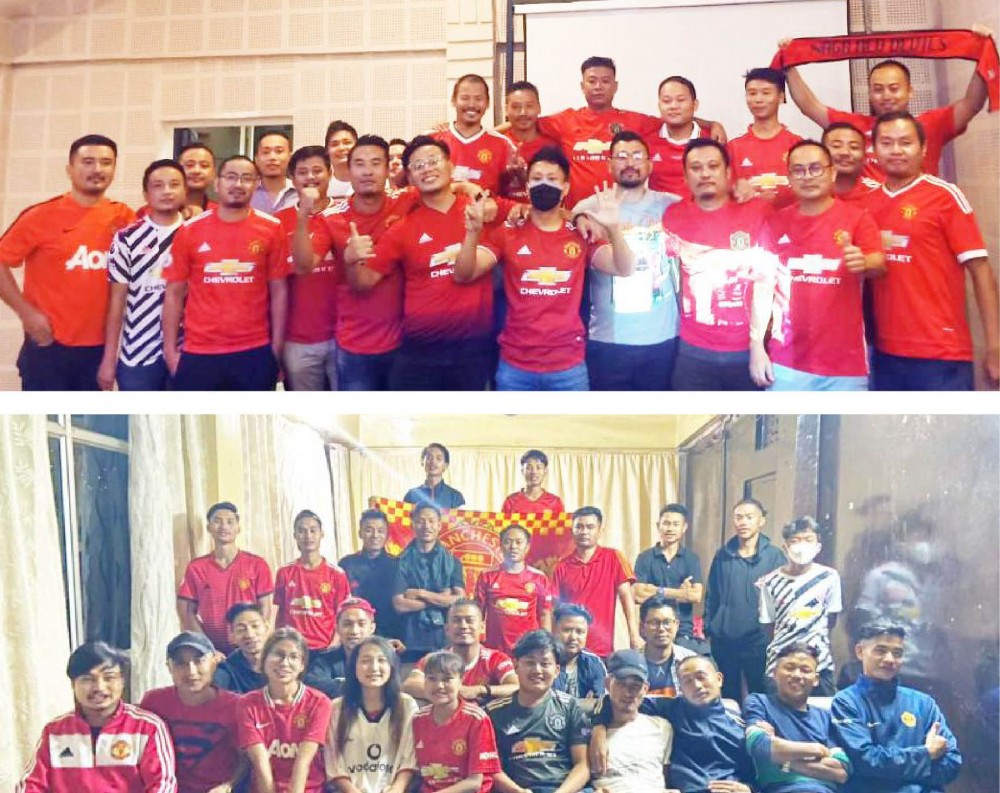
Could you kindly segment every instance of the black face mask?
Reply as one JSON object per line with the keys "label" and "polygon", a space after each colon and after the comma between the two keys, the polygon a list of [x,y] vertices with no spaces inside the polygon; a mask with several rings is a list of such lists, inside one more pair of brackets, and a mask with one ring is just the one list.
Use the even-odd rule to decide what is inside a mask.
{"label": "black face mask", "polygon": [[529,191],[530,201],[532,206],[540,211],[547,211],[557,207],[562,198],[562,192],[561,188],[545,183],[539,183],[530,187]]}

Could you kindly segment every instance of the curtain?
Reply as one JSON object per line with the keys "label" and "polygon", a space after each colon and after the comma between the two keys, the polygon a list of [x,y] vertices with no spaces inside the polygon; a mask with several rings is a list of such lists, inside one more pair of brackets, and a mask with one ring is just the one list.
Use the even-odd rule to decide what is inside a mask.
{"label": "curtain", "polygon": [[50,472],[45,415],[0,416],[0,514],[4,523],[0,535],[0,664],[0,735],[8,737],[0,742],[0,790],[12,789],[30,758],[45,722],[73,708],[72,689],[65,675],[65,665],[70,651],[65,610],[65,593],[61,564],[60,535]]}
{"label": "curtain", "polygon": [[356,515],[352,507],[350,468],[351,453],[346,447],[339,445],[331,445],[327,447],[334,514],[334,532],[338,559],[351,552],[355,549],[356,526],[360,511]]}

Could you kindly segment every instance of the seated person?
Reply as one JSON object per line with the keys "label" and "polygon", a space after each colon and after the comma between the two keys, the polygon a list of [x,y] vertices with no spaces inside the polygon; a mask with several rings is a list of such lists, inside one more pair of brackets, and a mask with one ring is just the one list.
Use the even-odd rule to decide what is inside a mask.
{"label": "seated person", "polygon": [[649,671],[649,696],[660,696],[673,697],[677,696],[677,666],[681,661],[698,653],[674,643],[679,624],[675,609],[663,595],[656,595],[645,600],[639,608],[640,623],[639,628],[640,634],[645,641],[643,653]]}
{"label": "seated person", "polygon": [[743,713],[746,724],[746,745],[756,767],[758,783],[763,793],[824,793],[837,790],[848,778],[850,763],[843,750],[835,746],[830,736],[830,711],[808,705],[808,698],[819,682],[818,651],[805,643],[794,642],[782,648],[776,655],[774,678],[776,694],[751,693],[744,702]]}
{"label": "seated person", "polygon": [[[666,718],[671,723],[674,733],[668,777],[669,788],[688,793],[707,790],[713,793],[749,793],[755,780],[753,766],[745,746],[745,732],[743,720],[725,705],[721,697],[722,676],[713,659],[695,654],[681,662],[677,670],[681,696],[674,698],[644,698],[640,713]],[[596,775],[604,774],[607,767],[607,736],[606,725],[610,723],[611,709],[605,696],[594,716],[594,728],[590,751],[590,761]]]}
{"label": "seated person", "polygon": [[564,692],[577,699],[581,707],[588,713],[592,711],[605,692],[606,667],[599,656],[585,649],[589,627],[594,620],[586,607],[577,604],[567,603],[556,607],[553,614],[554,634],[562,646],[559,671],[553,686],[554,690]]}
{"label": "seated person", "polygon": [[271,630],[260,606],[254,602],[234,604],[226,613],[225,618],[228,626],[229,640],[237,649],[230,653],[217,667],[214,674],[214,684],[222,689],[241,694],[262,688],[266,683],[265,676],[259,671],[262,650]]}
{"label": "seated person", "polygon": [[961,769],[962,758],[955,739],[942,712],[931,696],[899,684],[899,675],[903,660],[906,631],[902,625],[888,620],[880,619],[860,627],[855,652],[862,665],[862,674],[854,684],[838,692],[831,705],[832,738],[846,753],[851,763],[850,790],[859,793],[929,793],[942,790],[956,779]]}
{"label": "seated person", "polygon": [[463,665],[460,657],[448,650],[431,653],[425,664],[425,697],[431,704],[420,709],[411,722],[417,763],[420,774],[419,793],[478,793],[489,793],[492,787],[492,778],[500,769],[493,726],[483,710],[474,704],[462,701],[459,694]]}
{"label": "seated person", "polygon": [[643,655],[635,650],[620,650],[609,656],[607,685],[611,716],[607,731],[608,753],[607,770],[592,780],[596,793],[643,793],[660,790],[664,787],[666,767],[670,761],[673,730],[667,720],[639,713],[639,708],[650,687],[648,671]]}
{"label": "seated person", "polygon": [[407,503],[413,504],[430,503],[440,510],[461,508],[465,503],[464,495],[444,482],[443,477],[450,463],[450,451],[441,443],[431,443],[422,450],[421,461],[425,471],[426,478],[424,483],[408,490],[403,499]]}
{"label": "seated person", "polygon": [[21,793],[107,793],[111,791],[174,791],[176,787],[174,751],[167,726],[159,716],[123,701],[127,655],[103,642],[87,642],[70,655],[66,672],[72,684],[75,706],[72,712],[58,717],[45,726],[28,769],[17,790]]}
{"label": "seated person", "polygon": [[491,702],[486,708],[494,727],[503,770],[494,776],[494,786],[497,793],[576,793],[587,785],[590,775],[587,759],[588,719],[573,697],[552,688],[559,669],[560,648],[556,639],[545,630],[534,630],[523,635],[514,648],[515,666],[519,688],[513,695]]}
{"label": "seated person", "polygon": [[543,486],[547,476],[549,457],[543,452],[534,448],[524,453],[520,460],[522,474],[525,482],[525,487],[507,497],[502,506],[501,511],[508,514],[540,514],[547,511],[557,515],[566,511],[560,497],[545,490]]}
{"label": "seated person", "polygon": [[[444,648],[462,658],[463,672],[460,696],[466,701],[485,703],[491,699],[506,696],[517,690],[518,682],[511,659],[503,652],[485,647],[480,643],[483,627],[482,613],[477,602],[470,599],[459,599],[448,610],[445,631],[450,644]],[[404,682],[403,690],[415,698],[423,697],[425,689],[425,656],[410,673]]]}

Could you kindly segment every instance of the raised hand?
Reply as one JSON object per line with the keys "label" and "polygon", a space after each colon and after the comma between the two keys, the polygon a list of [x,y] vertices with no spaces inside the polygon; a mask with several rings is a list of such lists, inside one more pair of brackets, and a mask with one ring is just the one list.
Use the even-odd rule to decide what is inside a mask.
{"label": "raised hand", "polygon": [[348,244],[345,248],[344,255],[345,262],[348,264],[357,264],[373,257],[374,255],[374,244],[370,235],[360,235],[356,225],[353,221],[349,223],[350,233]]}
{"label": "raised hand", "polygon": [[483,196],[487,195],[484,193],[482,196],[467,203],[465,209],[465,228],[467,232],[471,232],[477,234],[482,231],[484,224],[485,209]]}
{"label": "raised hand", "polygon": [[621,203],[620,190],[616,185],[609,186],[605,181],[602,188],[595,188],[595,194],[597,201],[597,209],[589,213],[592,218],[606,228],[613,228],[619,224]]}
{"label": "raised hand", "polygon": [[308,215],[312,213],[316,205],[321,199],[319,192],[315,187],[305,187],[299,193],[299,213],[302,215]]}
{"label": "raised hand", "polygon": [[939,733],[940,725],[938,722],[934,722],[926,735],[924,744],[932,760],[937,760],[945,754],[948,748],[948,741]]}
{"label": "raised hand", "polygon": [[866,271],[866,265],[865,256],[861,249],[848,240],[843,247],[843,262],[845,266],[851,273],[862,274]]}

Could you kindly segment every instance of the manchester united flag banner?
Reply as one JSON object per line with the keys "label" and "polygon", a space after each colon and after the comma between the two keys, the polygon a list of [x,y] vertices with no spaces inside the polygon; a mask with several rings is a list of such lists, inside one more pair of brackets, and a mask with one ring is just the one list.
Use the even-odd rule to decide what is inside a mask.
{"label": "manchester united flag banner", "polygon": [[[573,546],[571,531],[572,517],[569,513],[512,514],[460,509],[442,510],[442,524],[440,539],[441,544],[459,559],[463,565],[466,582],[466,592],[473,592],[480,573],[498,565],[502,561],[499,534],[508,525],[517,524],[526,529],[532,536],[527,563],[550,576],[555,565],[561,558],[572,552]],[[373,496],[369,501],[369,507],[384,512],[388,518],[389,528],[386,551],[397,557],[413,538],[410,515],[413,505],[401,501]]]}

